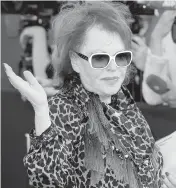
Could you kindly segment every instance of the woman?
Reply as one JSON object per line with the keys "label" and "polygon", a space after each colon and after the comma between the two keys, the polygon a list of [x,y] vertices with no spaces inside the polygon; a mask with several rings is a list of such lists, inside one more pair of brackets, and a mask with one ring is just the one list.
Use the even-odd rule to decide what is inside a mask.
{"label": "woman", "polygon": [[31,142],[31,146],[28,154],[24,157],[24,161],[29,177],[31,185],[35,187],[57,187],[72,188],[89,187],[93,188],[98,187],[114,187],[112,188],[129,187],[133,188],[142,187],[157,188],[161,187],[163,181],[170,187],[174,187],[174,182],[170,174],[167,179],[162,181],[161,174],[163,160],[161,154],[156,147],[148,125],[125,86],[132,70],[131,64],[132,54],[130,50],[131,40],[131,32],[129,26],[130,15],[126,7],[122,4],[118,3],[114,4],[102,2],[89,2],[84,4],[68,6],[69,8],[64,7],[54,22],[54,40],[56,47],[53,53],[53,61],[55,68],[55,80],[57,80],[61,88],[58,93],[50,98],[48,102],[46,94],[41,86],[29,71],[24,72],[27,83],[15,75],[11,68],[5,65],[7,74],[12,85],[25,95],[34,107],[35,115],[35,128],[30,132]]}

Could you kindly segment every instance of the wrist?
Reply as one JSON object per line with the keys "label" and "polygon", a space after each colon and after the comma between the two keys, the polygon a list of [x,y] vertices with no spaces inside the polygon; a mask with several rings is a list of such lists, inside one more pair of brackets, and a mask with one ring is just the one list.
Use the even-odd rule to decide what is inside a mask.
{"label": "wrist", "polygon": [[44,115],[42,116],[38,116],[36,113],[35,118],[35,125],[36,135],[39,136],[46,130],[50,127],[51,123],[51,121],[49,115],[49,114]]}
{"label": "wrist", "polygon": [[47,103],[37,106],[34,107],[35,114],[39,115],[42,114],[40,115],[44,114],[49,113],[49,109],[48,102]]}
{"label": "wrist", "polygon": [[48,106],[44,106],[39,108],[36,110],[35,108],[35,123],[36,135],[39,136],[51,125],[51,122],[49,114],[49,110]]}

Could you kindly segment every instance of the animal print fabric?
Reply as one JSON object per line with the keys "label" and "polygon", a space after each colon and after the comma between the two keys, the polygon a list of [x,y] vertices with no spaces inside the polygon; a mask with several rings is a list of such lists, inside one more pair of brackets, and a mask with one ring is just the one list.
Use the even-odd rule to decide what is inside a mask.
{"label": "animal print fabric", "polygon": [[[116,175],[115,170],[107,163],[108,157],[102,153],[104,164],[103,173],[100,180],[98,182],[92,181],[95,176],[93,171],[85,167],[85,130],[88,123],[87,105],[90,101],[90,92],[86,91],[81,82],[78,75],[74,75],[67,79],[62,89],[48,100],[50,111],[51,126],[39,136],[36,136],[35,129],[32,129],[30,133],[31,143],[30,150],[24,158],[24,162],[29,178],[30,185],[39,188],[112,188],[131,188],[132,186],[127,179],[120,179]],[[162,155],[155,147],[155,143],[148,125],[127,89],[123,86],[117,94],[112,96],[111,104],[108,105],[102,102],[103,110],[110,123],[109,129],[116,135],[125,149],[126,153],[119,151],[113,146],[112,152],[115,153],[112,157],[122,161],[125,160],[132,165],[134,174],[139,184],[139,188],[161,188],[161,171],[163,163]],[[92,182],[97,182],[94,184],[90,183]]]}

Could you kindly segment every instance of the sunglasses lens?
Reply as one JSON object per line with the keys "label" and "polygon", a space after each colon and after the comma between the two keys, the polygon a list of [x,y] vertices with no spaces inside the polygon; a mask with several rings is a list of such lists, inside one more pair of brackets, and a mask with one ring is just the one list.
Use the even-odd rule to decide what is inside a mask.
{"label": "sunglasses lens", "polygon": [[93,55],[91,59],[92,67],[97,68],[102,68],[106,67],[109,61],[109,56],[105,54],[97,54]]}
{"label": "sunglasses lens", "polygon": [[118,54],[117,54],[115,58],[115,60],[118,66],[126,66],[130,64],[132,59],[132,55],[131,52],[122,52]]}

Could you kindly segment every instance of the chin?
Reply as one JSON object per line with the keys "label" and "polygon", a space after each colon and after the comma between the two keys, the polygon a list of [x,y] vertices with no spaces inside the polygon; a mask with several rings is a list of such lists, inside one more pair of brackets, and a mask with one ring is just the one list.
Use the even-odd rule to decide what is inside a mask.
{"label": "chin", "polygon": [[105,95],[110,96],[116,94],[120,89],[120,87],[112,88],[108,88],[108,86],[104,92]]}
{"label": "chin", "polygon": [[110,86],[106,87],[106,92],[107,90],[109,95],[113,95],[117,93],[120,89],[122,84],[118,84],[120,83],[117,84],[113,86],[112,86],[108,87]]}

